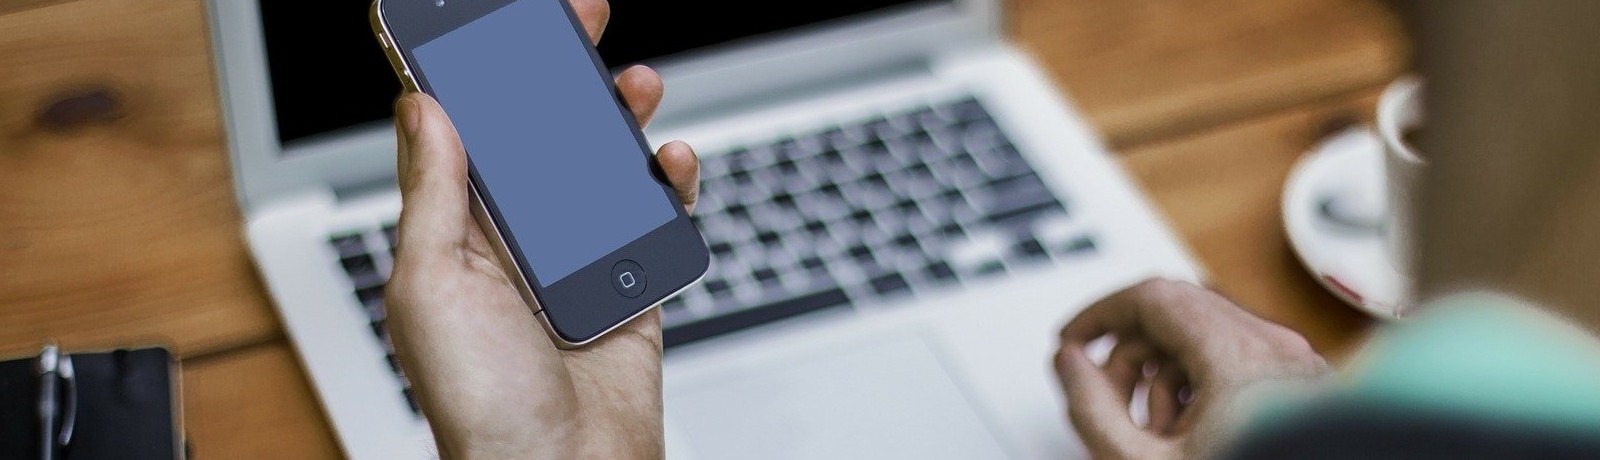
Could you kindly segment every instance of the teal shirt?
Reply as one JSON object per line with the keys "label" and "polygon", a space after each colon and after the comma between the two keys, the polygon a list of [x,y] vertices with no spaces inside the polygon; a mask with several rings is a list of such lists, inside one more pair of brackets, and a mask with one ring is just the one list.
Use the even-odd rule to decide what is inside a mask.
{"label": "teal shirt", "polygon": [[1422,307],[1423,314],[1385,328],[1355,358],[1345,372],[1346,394],[1364,399],[1395,401],[1432,409],[1490,417],[1504,421],[1559,425],[1575,429],[1600,431],[1600,341],[1586,331],[1526,303],[1494,294],[1474,293],[1446,297]]}
{"label": "teal shirt", "polygon": [[1232,409],[1250,421],[1221,454],[1226,459],[1328,458],[1600,458],[1600,340],[1588,332],[1530,304],[1495,294],[1474,293],[1446,297],[1423,306],[1421,315],[1385,326],[1358,354],[1339,376],[1342,384],[1335,386],[1289,382],[1263,382]]}

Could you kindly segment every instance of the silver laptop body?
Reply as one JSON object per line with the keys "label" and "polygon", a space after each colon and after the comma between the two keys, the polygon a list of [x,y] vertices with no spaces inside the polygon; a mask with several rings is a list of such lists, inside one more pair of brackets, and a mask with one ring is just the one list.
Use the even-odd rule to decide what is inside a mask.
{"label": "silver laptop body", "polygon": [[[686,139],[704,156],[704,190],[697,219],[716,255],[708,281],[662,306],[668,343],[664,371],[669,457],[677,459],[819,458],[1072,458],[1081,455],[1048,363],[1060,324],[1098,297],[1152,275],[1197,280],[1199,269],[1080,117],[1029,57],[1001,38],[1001,5],[995,0],[875,0],[871,11],[851,11],[850,2],[817,3],[849,14],[649,58],[666,80],[667,96],[649,135],[654,143]],[[347,455],[364,459],[431,457],[432,440],[384,339],[382,303],[400,202],[394,183],[394,135],[387,120],[368,120],[286,138],[279,106],[293,96],[273,68],[300,64],[291,56],[271,56],[262,5],[284,2],[209,1],[236,186],[254,258]],[[619,15],[636,2],[612,1]],[[347,27],[366,28],[364,12]]]}

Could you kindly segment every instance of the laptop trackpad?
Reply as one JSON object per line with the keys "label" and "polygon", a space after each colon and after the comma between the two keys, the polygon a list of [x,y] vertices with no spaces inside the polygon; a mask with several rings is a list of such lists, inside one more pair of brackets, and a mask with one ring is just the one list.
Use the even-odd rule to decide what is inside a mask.
{"label": "laptop trackpad", "polygon": [[914,333],[905,333],[871,339],[842,348],[820,350],[790,359],[779,359],[761,367],[741,369],[671,391],[667,394],[669,443],[679,443],[668,450],[688,453],[692,459],[872,459],[895,458],[942,459],[1006,458],[1005,452],[929,345]]}

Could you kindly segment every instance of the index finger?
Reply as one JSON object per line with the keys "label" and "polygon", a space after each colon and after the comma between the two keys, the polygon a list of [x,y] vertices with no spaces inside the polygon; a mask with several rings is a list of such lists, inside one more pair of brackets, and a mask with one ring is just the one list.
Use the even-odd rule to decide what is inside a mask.
{"label": "index finger", "polygon": [[608,0],[570,0],[572,7],[582,23],[592,43],[598,44],[609,21],[610,11]]}
{"label": "index finger", "polygon": [[1194,322],[1208,320],[1195,314],[1195,304],[1208,300],[1194,297],[1191,293],[1199,289],[1182,282],[1159,279],[1145,281],[1111,295],[1091,305],[1066,324],[1061,331],[1061,339],[1064,343],[1081,345],[1105,335],[1141,335],[1163,352],[1176,357],[1181,361],[1189,357],[1202,337],[1193,332],[1204,328],[1194,326]]}

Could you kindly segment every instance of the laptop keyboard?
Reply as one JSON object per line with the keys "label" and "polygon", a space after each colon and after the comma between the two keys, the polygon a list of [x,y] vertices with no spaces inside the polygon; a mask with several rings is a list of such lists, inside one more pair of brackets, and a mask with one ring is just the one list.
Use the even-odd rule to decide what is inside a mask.
{"label": "laptop keyboard", "polygon": [[370,331],[384,346],[387,364],[404,386],[401,394],[415,415],[421,416],[420,408],[400,367],[385,323],[386,315],[384,288],[391,271],[394,249],[397,243],[396,227],[391,222],[376,229],[342,233],[331,238],[329,242],[340,258],[340,264],[353,283],[355,296],[367,320]]}
{"label": "laptop keyboard", "polygon": [[[866,302],[924,295],[1097,252],[1096,236],[1075,223],[1066,200],[1050,189],[975,98],[961,99],[888,113],[860,122],[828,127],[703,158],[702,186],[695,219],[716,261],[704,281],[662,305],[664,342],[672,347],[812,312],[849,308]],[[389,274],[396,237],[393,224],[377,228],[338,234],[330,239],[375,337],[384,343],[389,367],[405,382],[386,330],[383,287]],[[420,411],[407,382],[402,396],[419,417]]]}
{"label": "laptop keyboard", "polygon": [[1095,251],[1095,237],[1075,230],[1066,202],[1049,188],[976,99],[966,98],[884,114],[861,122],[830,127],[704,157],[702,189],[695,219],[717,262],[702,283],[663,304],[664,340],[671,347],[814,311],[848,307],[861,302],[923,294]]}

